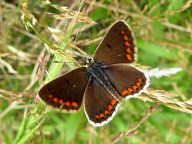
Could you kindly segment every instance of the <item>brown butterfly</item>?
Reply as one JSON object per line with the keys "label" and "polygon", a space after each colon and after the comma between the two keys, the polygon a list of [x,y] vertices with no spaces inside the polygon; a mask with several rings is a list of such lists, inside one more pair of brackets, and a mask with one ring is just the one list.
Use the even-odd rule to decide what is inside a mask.
{"label": "brown butterfly", "polygon": [[50,82],[44,86],[40,89],[39,94],[40,98],[48,104],[54,107],[62,109],[69,112],[72,111],[78,111],[83,103],[84,107],[85,113],[90,123],[95,126],[102,126],[112,120],[119,106],[123,100],[138,96],[142,92],[149,86],[149,80],[145,73],[129,64],[134,62],[136,58],[136,53],[137,49],[134,36],[130,27],[126,23],[125,21],[120,20],[113,24],[112,25],[97,48],[92,60],[88,59],[87,60],[86,66],[75,69],[61,76]]}

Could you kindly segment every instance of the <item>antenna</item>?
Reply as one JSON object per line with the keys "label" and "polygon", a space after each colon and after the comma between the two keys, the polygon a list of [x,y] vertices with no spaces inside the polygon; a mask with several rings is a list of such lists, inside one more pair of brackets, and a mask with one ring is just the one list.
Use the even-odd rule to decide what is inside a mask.
{"label": "antenna", "polygon": [[88,41],[89,39],[88,48],[88,54],[91,55],[91,51],[90,53],[91,48],[90,35],[90,31],[89,33],[89,37]]}
{"label": "antenna", "polygon": [[81,66],[81,63],[77,62],[79,61],[74,62],[70,62],[60,61],[52,61],[55,63],[64,63],[62,64],[66,63],[76,65]]}
{"label": "antenna", "polygon": [[73,62],[69,62],[59,61],[52,61],[55,63],[71,63]]}

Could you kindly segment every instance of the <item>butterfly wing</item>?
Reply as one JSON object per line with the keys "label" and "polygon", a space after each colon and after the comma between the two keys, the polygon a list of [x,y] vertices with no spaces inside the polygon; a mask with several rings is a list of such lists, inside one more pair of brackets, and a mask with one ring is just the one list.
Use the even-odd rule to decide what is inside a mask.
{"label": "butterfly wing", "polygon": [[137,47],[136,49],[135,39],[131,29],[126,23],[125,21],[118,21],[112,25],[107,33],[97,48],[95,53],[94,56],[94,61],[100,63],[108,64],[125,63],[131,63],[135,61],[136,57],[136,53]]}
{"label": "butterfly wing", "polygon": [[113,64],[115,65],[110,65],[105,67],[105,70],[104,70],[108,78],[111,83],[122,97],[127,99],[131,97],[139,95],[142,92],[149,86],[149,79],[145,74],[145,73],[134,67],[130,66],[126,64]]}
{"label": "butterfly wing", "polygon": [[107,89],[103,87],[104,86],[100,84],[98,80],[92,77],[89,82],[86,89],[84,99],[84,106],[86,115],[90,123],[95,126],[102,126],[112,120],[112,119],[116,113],[119,103],[107,90]]}
{"label": "butterfly wing", "polygon": [[68,73],[61,76],[50,82],[41,88],[38,94],[43,101],[52,106],[55,107],[68,111],[76,111],[80,108],[82,101],[85,89],[88,81],[88,77],[87,72],[85,67],[81,67],[73,70]]}

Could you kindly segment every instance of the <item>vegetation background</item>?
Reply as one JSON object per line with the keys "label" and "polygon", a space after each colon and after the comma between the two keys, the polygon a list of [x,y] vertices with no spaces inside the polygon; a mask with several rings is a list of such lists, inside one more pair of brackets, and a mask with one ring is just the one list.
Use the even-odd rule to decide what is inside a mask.
{"label": "vegetation background", "polygon": [[[67,143],[87,143],[92,144],[103,143],[105,144],[110,143],[151,144],[155,143],[182,144],[188,144],[192,143],[192,101],[191,97],[192,91],[192,2],[191,0],[81,0],[62,1],[56,0],[51,1],[47,0],[0,0],[0,33],[1,37],[0,42],[0,143],[13,144],[31,143],[37,144],[42,143],[47,144],[56,143],[60,144]],[[37,98],[36,94],[40,87],[45,83],[53,79],[57,76],[77,66],[76,60],[87,54],[93,54],[96,47],[109,26],[117,20],[125,20],[133,29],[136,39],[138,47],[138,63],[145,67],[165,69],[173,67],[181,67],[182,71],[174,75],[160,78],[151,78],[151,83],[149,93],[141,96],[139,98],[126,101],[121,107],[114,119],[106,126],[99,128],[95,128],[89,125],[82,108],[77,114],[64,114],[49,108]],[[66,63],[55,63],[55,61],[63,61]]]}

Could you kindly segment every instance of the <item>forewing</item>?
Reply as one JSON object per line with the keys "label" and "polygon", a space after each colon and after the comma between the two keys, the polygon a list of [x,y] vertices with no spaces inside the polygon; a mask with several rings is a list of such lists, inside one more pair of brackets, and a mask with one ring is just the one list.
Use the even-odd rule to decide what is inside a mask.
{"label": "forewing", "polygon": [[93,78],[92,77],[88,84],[85,92],[84,103],[85,112],[88,119],[91,124],[95,126],[102,126],[112,120],[112,119],[116,113],[119,103],[103,86],[104,85],[101,85],[97,79]]}
{"label": "forewing", "polygon": [[85,89],[88,81],[88,77],[87,72],[85,67],[81,67],[73,70],[66,74],[65,74],[50,82],[41,88],[38,94],[39,94],[40,98],[49,105],[68,111],[76,111],[80,108],[82,101]]}
{"label": "forewing", "polygon": [[116,89],[123,98],[128,98],[139,95],[142,92],[149,86],[149,80],[147,76],[140,70],[134,67],[130,66],[126,64],[115,64],[117,65],[112,65],[106,66],[105,70],[104,70],[107,75],[108,78],[111,83]]}
{"label": "forewing", "polygon": [[124,63],[130,63],[134,62],[136,58],[136,54],[137,48],[136,49],[135,39],[131,29],[125,21],[118,21],[112,25],[107,33],[97,48],[94,57],[94,61],[98,62],[99,63],[109,64]]}

